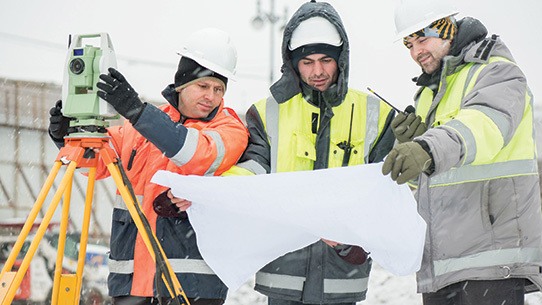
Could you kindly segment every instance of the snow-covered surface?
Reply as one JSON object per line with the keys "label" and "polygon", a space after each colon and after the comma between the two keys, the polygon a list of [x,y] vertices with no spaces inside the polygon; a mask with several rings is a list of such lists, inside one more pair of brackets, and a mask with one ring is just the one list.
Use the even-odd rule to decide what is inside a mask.
{"label": "snow-covered surface", "polygon": [[[366,300],[357,304],[362,305],[422,305],[421,294],[416,293],[416,288],[415,275],[403,276],[399,277],[391,274],[376,264],[373,264],[373,268],[370,276],[368,292]],[[265,296],[253,290],[253,282],[248,282],[235,292],[230,292],[224,305],[267,305],[267,300]],[[542,292],[528,294],[525,299],[525,305],[542,305]]]}

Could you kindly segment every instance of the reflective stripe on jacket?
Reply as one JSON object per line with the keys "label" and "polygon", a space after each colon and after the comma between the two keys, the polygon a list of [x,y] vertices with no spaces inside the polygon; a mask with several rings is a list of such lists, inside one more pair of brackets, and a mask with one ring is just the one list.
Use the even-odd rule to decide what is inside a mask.
{"label": "reflective stripe on jacket", "polygon": [[511,277],[527,278],[540,288],[542,284],[541,272],[542,262],[542,221],[539,182],[534,139],[532,99],[523,75],[499,40],[495,39],[495,53],[485,61],[469,57],[478,47],[483,48],[483,42],[476,44],[467,52],[466,63],[459,67],[448,67],[446,59],[443,71],[454,71],[442,77],[436,97],[431,89],[424,87],[417,98],[417,111],[431,128],[423,135],[417,138],[427,142],[434,157],[435,173],[430,176],[421,175],[416,195],[421,216],[426,220],[428,227],[424,256],[418,276],[418,291],[423,293],[436,291],[453,283],[466,280],[496,280]]}
{"label": "reflective stripe on jacket", "polygon": [[[287,254],[268,264],[257,273],[255,289],[270,297],[282,299],[301,300],[306,303],[355,302],[365,299],[371,263],[370,259],[362,265],[353,265],[344,261],[333,248],[320,241],[309,246]],[[305,101],[302,94],[298,94],[288,101],[279,104],[272,98],[261,100],[251,108],[264,124],[264,131],[270,142],[271,172],[280,172],[313,170],[318,148],[316,144],[316,123],[312,121],[315,113],[319,113],[319,108]],[[342,103],[334,107],[330,125],[328,152],[328,167],[342,167],[344,152],[339,145],[351,138],[352,150],[348,165],[356,165],[368,163],[372,152],[389,124],[390,107],[382,102],[359,91],[350,89]]]}
{"label": "reflective stripe on jacket", "polygon": [[[178,153],[169,158],[153,144],[147,140],[126,120],[123,126],[109,127],[108,132],[113,146],[119,156],[143,211],[162,246],[188,298],[226,298],[227,288],[203,261],[196,244],[195,235],[188,219],[158,217],[153,209],[153,200],[166,189],[149,181],[157,170],[166,170],[182,174],[205,175],[219,175],[236,163],[246,146],[249,137],[246,129],[236,116],[231,115],[233,110],[223,108],[222,104],[213,118],[208,121],[189,119],[182,123],[188,130],[184,143]],[[113,218],[110,247],[110,273],[108,282],[110,296],[132,295],[137,296],[155,296],[157,292],[155,285],[155,265],[122,200],[119,200],[113,212]],[[163,111],[176,123],[180,118],[179,112],[170,105],[158,108],[148,105],[137,123],[150,128],[161,125],[157,116],[163,116],[157,111]],[[101,167],[97,170],[100,178],[108,176],[107,168]],[[160,295],[168,295],[162,284],[159,289]]]}

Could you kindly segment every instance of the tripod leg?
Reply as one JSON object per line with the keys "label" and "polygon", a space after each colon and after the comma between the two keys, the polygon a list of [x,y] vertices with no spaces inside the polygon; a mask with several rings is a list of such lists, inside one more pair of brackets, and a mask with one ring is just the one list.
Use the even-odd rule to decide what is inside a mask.
{"label": "tripod leg", "polygon": [[60,284],[61,277],[63,268],[64,255],[65,251],[66,233],[68,229],[68,224],[69,214],[71,199],[71,193],[72,189],[73,181],[69,181],[65,189],[63,194],[64,198],[62,206],[62,211],[61,220],[58,239],[57,249],[57,253],[56,262],[53,280],[53,286],[51,304],[58,304],[58,296]]}
{"label": "tripod leg", "polygon": [[60,161],[55,162],[53,167],[45,182],[45,183],[40,192],[35,203],[32,208],[22,229],[18,238],[12,249],[10,254],[4,265],[1,273],[0,278],[7,272],[12,269],[14,263],[24,243],[24,242],[33,226],[34,222],[42,207],[45,200],[62,165]]}
{"label": "tripod leg", "polygon": [[[92,210],[92,204],[93,200],[94,188],[96,177],[96,167],[91,167],[88,175],[88,179],[86,195],[85,202],[85,208],[82,228],[81,229],[80,245],[77,270],[76,274],[78,275],[77,282],[77,287],[76,291],[81,292],[83,275],[84,268],[86,256],[86,252],[88,241],[88,235]],[[77,299],[75,304],[79,304],[79,298],[82,293],[78,293]]]}
{"label": "tripod leg", "polygon": [[[2,300],[2,305],[7,305],[11,303],[18,289],[34,255],[45,233],[48,228],[49,224],[65,190],[67,185],[72,179],[77,165],[76,162],[71,162],[68,166],[65,174],[61,181],[60,185],[57,191],[56,191],[44,217],[28,250],[18,270],[5,295]],[[26,226],[28,224],[28,220],[25,225]],[[19,254],[15,253],[15,257]]]}

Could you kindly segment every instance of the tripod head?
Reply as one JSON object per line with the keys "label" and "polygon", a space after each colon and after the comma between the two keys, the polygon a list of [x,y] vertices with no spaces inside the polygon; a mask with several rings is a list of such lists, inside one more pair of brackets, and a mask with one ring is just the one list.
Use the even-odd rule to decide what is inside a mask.
{"label": "tripod head", "polygon": [[[117,119],[119,116],[112,106],[105,101],[98,97],[96,84],[99,80],[100,73],[107,73],[108,68],[117,66],[115,54],[111,40],[107,33],[100,33],[98,34],[75,35],[73,41],[70,41],[64,72],[64,77],[62,89],[62,99],[64,102],[64,106],[62,110],[64,116],[71,118],[69,133],[68,137],[103,137],[109,124],[106,120]],[[86,42],[91,38],[99,38],[100,45],[96,46],[87,44],[83,45],[83,38]]]}

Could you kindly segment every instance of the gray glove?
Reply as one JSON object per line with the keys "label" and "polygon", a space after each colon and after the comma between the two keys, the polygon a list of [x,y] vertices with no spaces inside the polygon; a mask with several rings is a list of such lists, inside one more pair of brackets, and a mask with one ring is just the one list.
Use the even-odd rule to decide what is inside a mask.
{"label": "gray glove", "polygon": [[414,107],[408,106],[404,113],[399,113],[392,121],[390,125],[395,136],[399,143],[409,142],[414,138],[421,135],[427,131],[427,127],[425,123],[426,122],[422,122],[422,118],[414,113]]}

